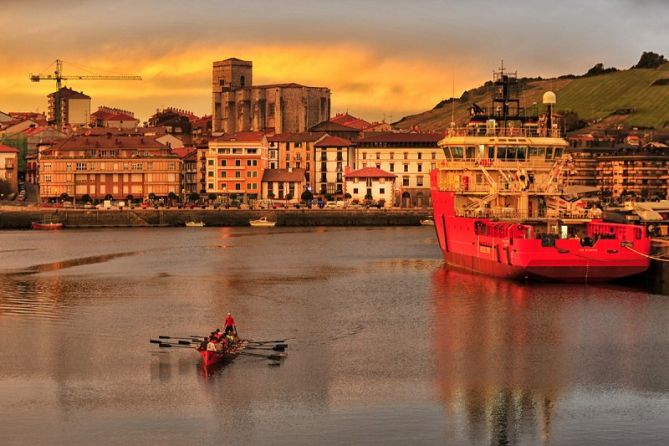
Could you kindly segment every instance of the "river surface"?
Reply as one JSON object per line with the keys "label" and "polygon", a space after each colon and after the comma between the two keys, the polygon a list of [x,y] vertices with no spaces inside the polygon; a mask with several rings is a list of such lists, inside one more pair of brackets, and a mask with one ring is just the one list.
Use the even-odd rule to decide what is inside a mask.
{"label": "river surface", "polygon": [[[669,298],[611,284],[596,286],[512,283],[443,268],[432,227],[410,228],[193,228],[0,232],[0,445],[175,445],[198,444],[289,445],[523,444],[528,445],[669,445]],[[241,336],[271,340],[289,338],[287,356],[279,366],[263,357],[241,356],[230,364],[204,372],[195,350],[161,349],[147,341],[160,335],[184,336],[202,334],[220,326],[228,310],[236,316]]]}

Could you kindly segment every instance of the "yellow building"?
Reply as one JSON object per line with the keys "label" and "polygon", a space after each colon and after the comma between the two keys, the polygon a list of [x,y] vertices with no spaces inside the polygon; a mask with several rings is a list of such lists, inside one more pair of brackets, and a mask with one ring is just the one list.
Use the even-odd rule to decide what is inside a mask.
{"label": "yellow building", "polygon": [[57,198],[63,194],[80,199],[87,194],[93,199],[111,198],[115,199],[127,199],[130,194],[135,200],[147,198],[150,193],[162,198],[172,193],[179,194],[181,161],[170,149],[153,139],[137,135],[133,136],[115,136],[111,134],[96,136],[73,136],[42,149],[38,155],[40,194],[40,200],[47,200]]}

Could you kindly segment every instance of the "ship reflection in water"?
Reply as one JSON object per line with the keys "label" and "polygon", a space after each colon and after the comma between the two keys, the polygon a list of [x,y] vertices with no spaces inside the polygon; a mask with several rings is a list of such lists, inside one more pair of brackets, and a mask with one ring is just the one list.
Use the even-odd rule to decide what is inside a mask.
{"label": "ship reflection in water", "polygon": [[662,349],[666,322],[654,316],[657,304],[664,306],[661,297],[622,288],[529,284],[477,276],[443,267],[433,274],[432,285],[435,307],[433,346],[437,393],[445,408],[452,435],[463,442],[473,444],[573,444],[585,438],[596,439],[634,437],[634,432],[645,432],[651,443],[667,434],[662,421],[668,411],[661,401],[667,401],[666,356]]}

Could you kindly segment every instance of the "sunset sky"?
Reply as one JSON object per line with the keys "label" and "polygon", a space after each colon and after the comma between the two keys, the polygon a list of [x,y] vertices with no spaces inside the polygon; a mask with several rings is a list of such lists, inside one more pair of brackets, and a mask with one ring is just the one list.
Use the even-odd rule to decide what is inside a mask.
{"label": "sunset sky", "polygon": [[489,79],[501,60],[521,76],[551,76],[569,73],[581,74],[596,63],[625,69],[636,63],[643,50],[669,55],[669,4],[663,0],[604,0],[504,1],[481,0],[455,1],[340,0],[334,1],[306,0],[259,1],[213,0],[120,0],[108,1],[78,0],[1,0],[0,5],[0,25],[3,31],[0,41],[0,111],[45,111],[47,104],[46,95],[54,90],[54,82],[30,83],[28,73],[51,73],[50,64],[57,58],[65,60],[64,74],[134,74],[143,76],[144,81],[71,81],[66,84],[91,96],[94,110],[100,105],[127,108],[144,120],[158,108],[170,106],[188,109],[199,115],[211,113],[211,62],[233,56],[254,62],[254,84],[292,82],[332,88],[333,113],[346,111],[369,120],[392,119],[431,108],[439,101],[451,96],[454,81],[456,95]]}

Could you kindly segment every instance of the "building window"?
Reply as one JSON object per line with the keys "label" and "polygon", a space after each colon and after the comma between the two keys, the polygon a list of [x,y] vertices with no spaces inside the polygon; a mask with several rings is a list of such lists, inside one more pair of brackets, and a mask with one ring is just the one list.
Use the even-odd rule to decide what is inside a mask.
{"label": "building window", "polygon": [[47,182],[51,182],[51,175],[44,175],[44,181]]}
{"label": "building window", "polygon": [[86,170],[86,163],[80,162],[79,161],[76,165],[76,170],[81,171]]}
{"label": "building window", "polygon": [[416,178],[418,188],[423,186],[423,176],[417,176]]}
{"label": "building window", "polygon": [[362,152],[362,159],[365,160],[366,160],[366,154],[367,156],[366,152]]}
{"label": "building window", "polygon": [[409,166],[408,164],[404,164],[403,167],[403,172],[408,172],[409,170]]}
{"label": "building window", "polygon": [[176,164],[174,163],[168,163],[168,170],[175,170],[175,168]]}
{"label": "building window", "polygon": [[235,183],[235,190],[241,190],[241,183]]}
{"label": "building window", "polygon": [[241,160],[237,159],[236,161],[235,159],[235,165],[236,167],[240,167],[241,165]]}
{"label": "building window", "polygon": [[419,160],[422,159],[422,153],[420,152],[418,152],[417,157]]}
{"label": "building window", "polygon": [[436,152],[432,152],[431,155],[431,159],[436,160]]}
{"label": "building window", "polygon": [[408,187],[409,185],[409,176],[403,176],[402,179],[402,183],[403,187]]}
{"label": "building window", "polygon": [[395,164],[394,163],[390,163],[389,166],[389,168],[390,172],[394,172],[395,171],[394,166]]}
{"label": "building window", "polygon": [[235,178],[241,178],[241,171],[235,171]]}
{"label": "building window", "polygon": [[418,172],[422,172],[422,164],[418,164],[417,166],[417,170]]}
{"label": "building window", "polygon": [[408,159],[408,152],[404,152],[403,157],[405,158],[403,159]]}
{"label": "building window", "polygon": [[[221,160],[220,164],[221,166],[222,167],[226,167],[227,163],[226,160]],[[212,161],[211,159],[212,163],[211,165],[213,165],[213,159]]]}
{"label": "building window", "polygon": [[214,177],[214,172],[212,171],[208,171],[208,177]]}
{"label": "building window", "polygon": [[380,194],[385,194],[385,188],[380,188],[379,190]]}
{"label": "building window", "polygon": [[377,160],[380,159],[380,152],[376,152],[376,158]]}
{"label": "building window", "polygon": [[392,161],[394,158],[394,153],[392,152],[389,153],[389,157]]}
{"label": "building window", "polygon": [[225,171],[220,171],[220,177],[222,178],[226,178],[227,176],[227,172]]}
{"label": "building window", "polygon": [[44,170],[50,170],[51,168],[51,163],[44,163]]}
{"label": "building window", "polygon": [[214,184],[212,183],[208,183],[208,189],[214,189]]}
{"label": "building window", "polygon": [[358,188],[354,188],[353,191],[354,194],[358,194]]}

